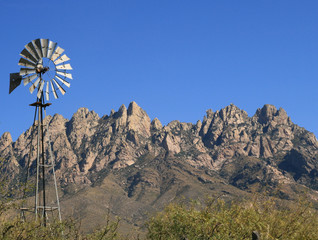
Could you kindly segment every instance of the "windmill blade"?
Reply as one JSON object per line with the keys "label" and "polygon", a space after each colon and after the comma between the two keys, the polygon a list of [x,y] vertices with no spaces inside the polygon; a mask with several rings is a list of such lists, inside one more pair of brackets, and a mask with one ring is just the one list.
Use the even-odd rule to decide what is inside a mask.
{"label": "windmill blade", "polygon": [[41,44],[42,48],[41,51],[42,49],[42,56],[46,58],[47,57],[48,47],[49,40],[47,39],[40,39]]}
{"label": "windmill blade", "polygon": [[41,58],[43,57],[42,53],[42,49],[40,39],[35,39],[37,40],[33,40],[32,42],[34,46],[39,57]]}
{"label": "windmill blade", "polygon": [[66,64],[64,65],[65,64],[56,66],[56,69],[63,70],[72,70],[72,68],[70,64]]}
{"label": "windmill blade", "polygon": [[20,54],[20,56],[21,56],[35,63],[37,62],[37,58],[36,60],[26,49],[23,49]]}
{"label": "windmill blade", "polygon": [[74,79],[72,77],[72,74],[64,72],[56,71],[56,73],[70,79]]}
{"label": "windmill blade", "polygon": [[20,58],[18,65],[23,66],[30,68],[35,68],[36,66],[36,64],[24,58]]}
{"label": "windmill blade", "polygon": [[23,79],[24,86],[25,86],[32,81],[38,77],[38,75],[36,74],[32,74],[34,75],[31,75]]}
{"label": "windmill blade", "polygon": [[37,87],[39,83],[40,79],[39,77],[31,86],[29,89],[29,90],[32,95],[33,92]]}
{"label": "windmill blade", "polygon": [[21,76],[30,74],[35,73],[36,73],[36,70],[34,69],[25,68],[21,68],[20,70],[20,74]]}
{"label": "windmill blade", "polygon": [[63,95],[64,95],[66,91],[65,91],[59,83],[53,78],[52,81],[55,83],[62,94]]}
{"label": "windmill blade", "polygon": [[33,42],[29,42],[26,46],[25,44],[25,49],[27,49],[32,56],[38,61],[39,59],[39,57],[33,44],[31,43]]}
{"label": "windmill blade", "polygon": [[56,92],[56,90],[52,82],[53,81],[50,81],[53,94],[56,100],[58,97],[58,96]]}
{"label": "windmill blade", "polygon": [[65,54],[58,59],[54,61],[54,64],[57,65],[59,64],[67,61],[71,59]]}
{"label": "windmill blade", "polygon": [[10,79],[9,94],[17,87],[21,84],[22,78],[19,73],[11,73],[10,75]]}
{"label": "windmill blade", "polygon": [[54,62],[64,51],[64,49],[63,49],[58,46],[55,50],[51,58],[52,61]]}
{"label": "windmill blade", "polygon": [[54,49],[55,50],[57,43],[50,41],[49,40],[49,45],[48,49],[47,58],[51,59]]}
{"label": "windmill blade", "polygon": [[46,100],[49,101],[49,82],[47,82],[46,87],[45,96],[46,94]]}
{"label": "windmill blade", "polygon": [[42,94],[44,85],[44,81],[42,80],[39,85],[37,96],[37,98],[39,98],[40,99]]}
{"label": "windmill blade", "polygon": [[70,87],[70,83],[68,82],[64,79],[63,79],[60,77],[56,75],[55,77],[65,85],[65,86]]}

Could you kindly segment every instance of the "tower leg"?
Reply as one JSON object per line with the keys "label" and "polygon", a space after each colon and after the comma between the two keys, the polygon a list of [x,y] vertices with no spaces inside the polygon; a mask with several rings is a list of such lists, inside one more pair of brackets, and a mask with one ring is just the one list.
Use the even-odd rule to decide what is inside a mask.
{"label": "tower leg", "polygon": [[[55,165],[53,157],[52,148],[50,138],[49,129],[47,124],[47,132],[48,146],[50,157],[51,162],[52,166],[53,177],[54,179],[54,183],[56,198],[57,207],[59,220],[60,222],[62,221],[60,207],[59,196],[58,191],[56,178],[55,171]],[[44,108],[45,114],[46,117],[46,111]]]}
{"label": "tower leg", "polygon": [[[28,183],[30,175],[30,164],[32,156],[31,157],[32,150],[33,134],[35,129],[36,123],[37,112],[38,110],[36,105],[33,123],[30,134],[31,135],[30,144],[29,154],[26,166],[26,171],[25,175],[23,192],[22,199],[23,199],[22,204],[22,208],[20,209],[26,209],[26,207],[24,201],[25,200],[28,186]],[[26,220],[25,211],[23,210],[21,210],[21,217],[22,221],[24,221]]]}
{"label": "tower leg", "polygon": [[43,206],[43,223],[45,227],[46,225],[46,199],[45,176],[45,160],[44,141],[43,120],[43,111],[44,97],[42,93],[41,103],[42,101],[42,103],[39,108],[39,116],[41,133],[41,137],[42,153],[42,162],[41,166],[42,170],[42,192],[43,200],[42,198]]}
{"label": "tower leg", "polygon": [[40,168],[40,123],[39,110],[38,106],[36,106],[38,117],[37,125],[38,129],[37,134],[37,151],[36,168],[36,186],[35,203],[35,218],[37,221],[38,217],[39,201],[39,181],[40,177],[39,175],[40,171],[39,166]]}

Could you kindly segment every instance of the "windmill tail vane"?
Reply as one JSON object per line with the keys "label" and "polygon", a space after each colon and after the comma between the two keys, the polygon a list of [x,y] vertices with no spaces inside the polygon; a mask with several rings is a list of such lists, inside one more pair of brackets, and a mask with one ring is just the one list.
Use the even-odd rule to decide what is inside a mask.
{"label": "windmill tail vane", "polygon": [[20,75],[20,73],[11,73],[10,76],[10,81],[9,94],[17,87],[21,84],[22,78]]}

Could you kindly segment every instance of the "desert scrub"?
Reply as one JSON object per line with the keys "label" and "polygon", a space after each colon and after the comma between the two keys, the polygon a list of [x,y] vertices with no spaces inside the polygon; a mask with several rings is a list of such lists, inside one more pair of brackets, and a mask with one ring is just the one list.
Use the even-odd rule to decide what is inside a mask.
{"label": "desert scrub", "polygon": [[296,240],[311,240],[318,239],[318,218],[317,211],[311,208],[310,204],[304,201],[297,202],[294,207],[282,209],[277,207],[277,205],[273,199],[267,200],[262,200],[258,198],[248,201],[235,202],[225,203],[223,200],[209,199],[205,205],[194,204],[187,206],[180,204],[171,204],[165,208],[163,212],[158,213],[150,219],[147,225],[148,230],[147,239],[162,240],[187,239],[196,240],[219,239],[251,239],[252,232],[256,231],[260,233],[263,240],[281,239]]}
{"label": "desert scrub", "polygon": [[23,222],[18,219],[14,219],[16,220],[10,221],[2,222],[0,226],[0,239],[15,240],[24,239],[33,240],[37,240],[41,239],[46,240],[87,240],[110,240],[121,239],[117,231],[118,225],[119,220],[113,221],[107,221],[107,223],[102,229],[98,230],[91,234],[87,235],[81,233],[77,224],[70,220],[64,221],[60,223],[59,221],[49,224],[45,228],[40,222],[32,221],[27,222]]}

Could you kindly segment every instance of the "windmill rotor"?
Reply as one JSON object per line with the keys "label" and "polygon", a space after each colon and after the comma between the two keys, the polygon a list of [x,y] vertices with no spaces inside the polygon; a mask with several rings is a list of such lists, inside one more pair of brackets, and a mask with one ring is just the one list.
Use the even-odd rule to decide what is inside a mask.
{"label": "windmill rotor", "polygon": [[70,59],[64,52],[65,50],[60,47],[54,42],[48,39],[36,39],[26,44],[20,55],[21,57],[18,63],[21,67],[19,73],[14,73],[10,74],[10,86],[9,93],[11,93],[15,88],[19,86],[23,79],[23,86],[30,85],[29,90],[31,94],[37,89],[37,98],[45,97],[48,102],[50,98],[50,92],[56,100],[58,98],[57,89],[63,96],[66,91],[64,85],[68,88],[70,87],[69,79],[73,79],[71,74],[69,71],[73,69],[68,62]]}

